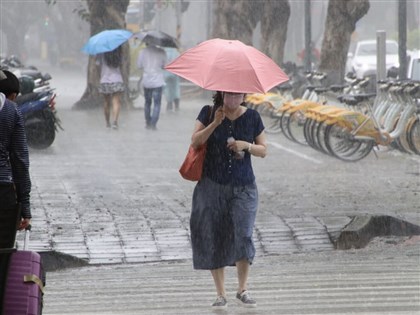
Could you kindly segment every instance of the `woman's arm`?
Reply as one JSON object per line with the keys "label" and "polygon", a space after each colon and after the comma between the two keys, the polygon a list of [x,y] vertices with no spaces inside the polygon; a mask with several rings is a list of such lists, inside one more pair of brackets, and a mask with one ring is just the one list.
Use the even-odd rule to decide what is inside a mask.
{"label": "woman's arm", "polygon": [[214,131],[221,123],[225,117],[225,115],[222,108],[221,107],[216,110],[214,120],[206,127],[199,121],[197,119],[195,126],[192,136],[191,141],[191,145],[193,148],[197,148],[205,143]]}
{"label": "woman's arm", "polygon": [[228,145],[228,148],[236,152],[242,151],[246,151],[250,154],[255,156],[264,158],[265,157],[267,153],[266,136],[264,131],[262,131],[256,138],[254,143],[250,143],[245,141],[239,140],[237,140]]}

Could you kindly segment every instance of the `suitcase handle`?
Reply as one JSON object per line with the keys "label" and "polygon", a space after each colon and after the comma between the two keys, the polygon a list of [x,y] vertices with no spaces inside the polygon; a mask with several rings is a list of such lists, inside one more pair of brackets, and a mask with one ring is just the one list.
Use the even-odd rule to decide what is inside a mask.
{"label": "suitcase handle", "polygon": [[28,250],[29,246],[29,242],[30,232],[32,227],[30,223],[25,229],[24,247],[23,249],[26,250]]}
{"label": "suitcase handle", "polygon": [[28,283],[29,282],[34,283],[39,287],[40,291],[44,294],[44,285],[41,279],[35,275],[31,274],[33,275],[25,275],[24,278],[24,283]]}

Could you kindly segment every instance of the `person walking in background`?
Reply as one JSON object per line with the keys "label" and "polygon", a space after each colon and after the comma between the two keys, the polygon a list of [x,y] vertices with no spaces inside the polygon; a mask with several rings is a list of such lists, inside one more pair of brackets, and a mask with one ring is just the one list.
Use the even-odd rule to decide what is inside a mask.
{"label": "person walking in background", "polygon": [[267,152],[266,141],[262,119],[257,111],[241,106],[244,101],[245,93],[217,92],[213,98],[214,107],[206,105],[202,108],[198,116],[192,136],[191,144],[195,149],[207,142],[207,148],[202,177],[195,187],[192,199],[192,210],[190,220],[191,237],[194,269],[201,269],[210,270],[213,278],[217,293],[217,298],[212,307],[216,309],[224,309],[227,305],[224,278],[225,267],[236,265],[238,278],[238,287],[235,300],[244,307],[255,307],[256,303],[247,289],[247,282],[250,264],[254,261],[255,249],[252,236],[258,205],[258,194],[251,162],[251,156],[265,157]]}
{"label": "person walking in background", "polygon": [[[164,90],[165,97],[167,101],[167,111],[173,111],[171,110],[179,111],[180,93],[180,81],[179,76],[167,71],[164,72],[165,78],[165,82],[166,84]],[[178,49],[170,47],[165,47],[164,49],[166,53],[167,57],[167,63],[169,63],[180,55]]]}
{"label": "person walking in background", "polygon": [[[100,72],[100,84],[98,88],[99,92],[104,95],[105,100],[104,107],[104,113],[107,128],[118,129],[118,122],[121,105],[121,96],[125,89],[121,72],[122,57],[121,46],[112,51],[98,55],[97,64],[101,67]],[[111,115],[111,107],[112,109],[112,118]],[[112,125],[111,122],[111,117],[112,119]]]}
{"label": "person walking in background", "polygon": [[[146,128],[148,129],[157,130],[156,126],[159,119],[160,111],[161,107],[162,91],[165,84],[164,76],[163,72],[164,72],[163,68],[166,64],[167,57],[165,52],[163,49],[146,42],[146,48],[143,49],[138,56],[137,65],[139,69],[143,70],[143,79],[142,79],[144,90],[145,104],[145,108],[144,112],[145,114]],[[152,100],[153,102],[153,111],[152,108]]]}
{"label": "person walking in background", "polygon": [[[314,42],[312,40],[310,43],[310,60],[313,65],[318,65],[318,64],[320,60],[320,52],[316,47]],[[306,49],[304,47],[297,55],[300,60],[302,64],[305,64],[306,53]]]}

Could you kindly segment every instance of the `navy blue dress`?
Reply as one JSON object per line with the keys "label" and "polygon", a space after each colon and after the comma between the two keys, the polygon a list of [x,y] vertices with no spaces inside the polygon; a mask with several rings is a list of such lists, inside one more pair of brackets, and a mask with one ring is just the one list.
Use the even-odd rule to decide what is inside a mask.
{"label": "navy blue dress", "polygon": [[[202,179],[198,182],[194,190],[190,223],[194,268],[210,270],[233,265],[240,260],[245,259],[252,263],[255,253],[255,248],[253,243],[252,236],[258,204],[258,193],[250,155],[247,151],[242,159],[235,158],[235,153],[227,148],[227,140],[230,136],[236,139],[254,143],[256,138],[265,129],[259,113],[251,109],[247,109],[241,116],[234,120],[225,119],[215,130],[207,141],[207,152],[204,164]],[[197,119],[205,125],[209,124],[207,117],[211,106],[204,106],[199,114]]]}

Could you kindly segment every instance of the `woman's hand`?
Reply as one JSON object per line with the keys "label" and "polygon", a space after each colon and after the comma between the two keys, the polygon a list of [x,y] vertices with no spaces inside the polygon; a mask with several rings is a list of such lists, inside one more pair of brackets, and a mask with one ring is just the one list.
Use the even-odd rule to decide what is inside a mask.
{"label": "woman's hand", "polygon": [[240,140],[234,140],[232,141],[228,141],[227,148],[235,152],[238,152],[246,150],[248,148],[249,144],[248,142]]}
{"label": "woman's hand", "polygon": [[225,118],[225,114],[222,107],[220,107],[216,110],[213,122],[218,126],[219,125],[220,125]]}
{"label": "woman's hand", "polygon": [[18,230],[20,231],[25,229],[30,225],[31,221],[31,219],[29,218],[22,218],[22,219],[19,225]]}

